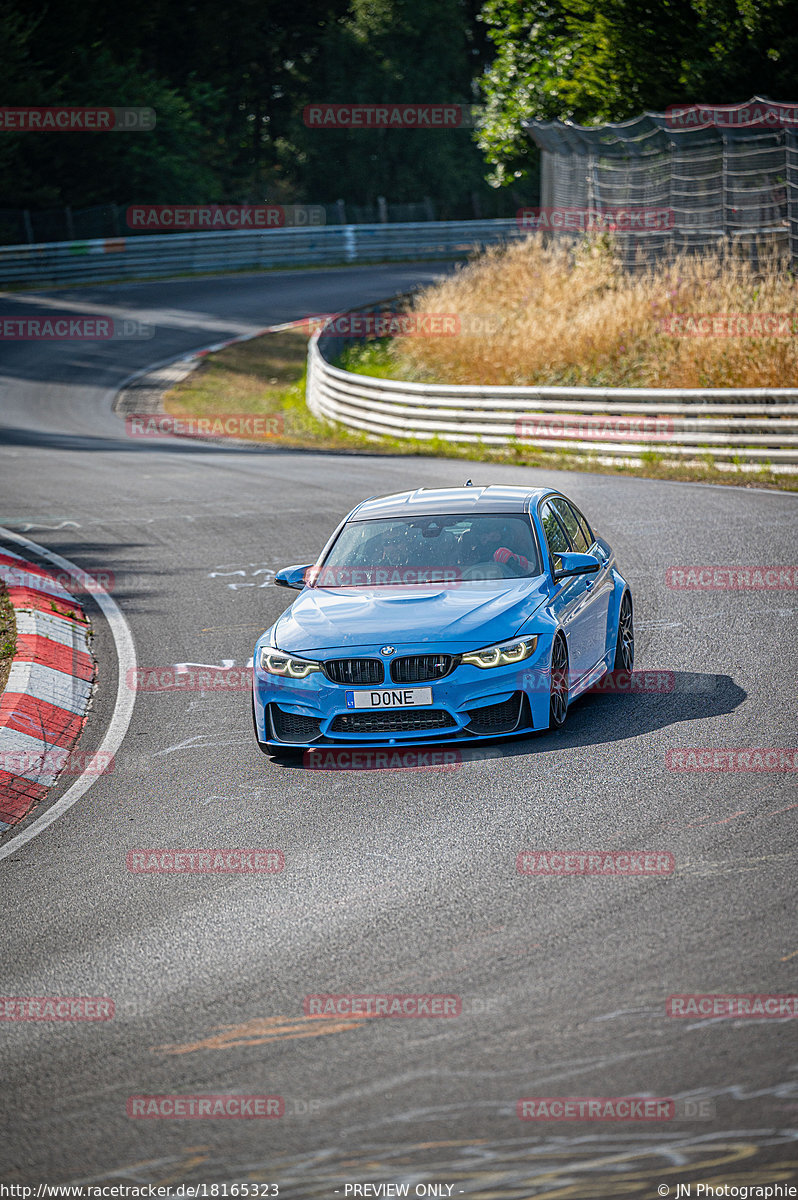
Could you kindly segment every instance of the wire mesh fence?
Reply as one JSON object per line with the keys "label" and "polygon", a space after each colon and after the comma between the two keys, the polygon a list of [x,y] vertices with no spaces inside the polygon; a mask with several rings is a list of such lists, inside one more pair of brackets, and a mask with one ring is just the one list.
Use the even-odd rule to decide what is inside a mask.
{"label": "wire mesh fence", "polygon": [[[611,222],[625,263],[630,266],[681,251],[698,251],[730,244],[740,247],[755,260],[765,247],[789,253],[793,268],[798,266],[798,120],[793,108],[756,96],[744,104],[713,108],[673,108],[664,113],[649,112],[626,122],[587,127],[561,122],[524,122],[525,131],[541,150],[541,204],[544,209],[582,210],[596,215],[626,213],[626,223]],[[634,220],[634,214],[668,214],[658,221]]]}

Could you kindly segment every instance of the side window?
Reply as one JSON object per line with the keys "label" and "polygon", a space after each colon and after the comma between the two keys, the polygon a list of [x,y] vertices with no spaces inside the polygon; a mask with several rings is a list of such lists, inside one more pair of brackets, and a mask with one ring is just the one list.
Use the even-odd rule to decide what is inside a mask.
{"label": "side window", "polygon": [[588,550],[596,539],[586,519],[579,509],[571,501],[567,501],[568,505],[574,513],[584,533],[587,542]]}
{"label": "side window", "polygon": [[553,558],[570,551],[570,544],[563,528],[549,502],[545,501],[541,506],[539,511],[548,547]]}
{"label": "side window", "polygon": [[561,519],[566,529],[575,551],[586,554],[589,548],[586,535],[571,505],[563,498],[554,498],[549,502]]}

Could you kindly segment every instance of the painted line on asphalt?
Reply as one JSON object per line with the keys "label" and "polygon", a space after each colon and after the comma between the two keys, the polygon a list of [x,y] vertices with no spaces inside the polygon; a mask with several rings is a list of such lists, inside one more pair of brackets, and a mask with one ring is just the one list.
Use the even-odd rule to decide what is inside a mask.
{"label": "painted line on asphalt", "polygon": [[[118,659],[118,688],[113,713],[104,737],[97,751],[113,756],[117,753],[127,731],[132,715],[136,693],[125,686],[128,671],[136,668],[137,663],[132,631],[118,604],[103,587],[95,581],[96,589],[92,589],[92,595],[107,621],[113,637]],[[75,804],[101,776],[85,770],[61,797],[44,813],[0,848],[0,861],[10,856],[50,826]],[[0,526],[0,535],[31,551],[71,574],[78,580],[85,580],[86,572],[67,559],[16,532]]]}
{"label": "painted line on asphalt", "polygon": [[119,394],[124,391],[133,383],[158,370],[181,363],[187,363],[206,356],[209,353],[218,351],[231,345],[255,339],[269,333],[286,331],[302,324],[308,318],[298,318],[294,320],[261,328],[254,332],[235,336],[224,341],[204,345],[196,349],[179,353],[157,361],[138,369],[127,376],[119,383],[108,389],[104,397],[106,401],[110,396],[112,412],[114,402]]}

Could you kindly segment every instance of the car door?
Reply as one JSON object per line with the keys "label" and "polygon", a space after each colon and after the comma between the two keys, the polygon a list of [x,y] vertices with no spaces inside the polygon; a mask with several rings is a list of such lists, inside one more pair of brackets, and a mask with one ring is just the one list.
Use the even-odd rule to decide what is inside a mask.
{"label": "car door", "polygon": [[[568,646],[570,686],[574,684],[592,665],[589,661],[592,649],[589,625],[590,617],[586,610],[586,603],[590,598],[590,590],[586,585],[589,576],[570,576],[556,581],[551,608],[563,628]],[[573,551],[574,547],[563,523],[557,515],[552,503],[552,497],[541,502],[538,509],[548,548],[553,572],[561,566],[561,554]]]}
{"label": "car door", "polygon": [[580,625],[584,622],[584,672],[591,669],[605,656],[609,608],[613,590],[613,583],[607,557],[597,543],[585,518],[572,502],[563,497],[552,497],[549,502],[563,524],[575,550],[581,553],[589,553],[596,557],[601,565],[598,574],[586,576],[583,609],[580,615]]}

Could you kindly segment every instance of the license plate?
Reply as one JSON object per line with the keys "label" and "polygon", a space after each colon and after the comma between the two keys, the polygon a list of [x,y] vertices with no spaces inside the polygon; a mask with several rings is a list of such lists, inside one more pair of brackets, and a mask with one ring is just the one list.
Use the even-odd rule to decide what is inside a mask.
{"label": "license plate", "polygon": [[432,688],[409,688],[407,689],[387,689],[346,691],[346,706],[351,709],[391,709],[430,705],[432,704]]}

